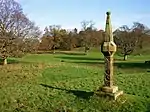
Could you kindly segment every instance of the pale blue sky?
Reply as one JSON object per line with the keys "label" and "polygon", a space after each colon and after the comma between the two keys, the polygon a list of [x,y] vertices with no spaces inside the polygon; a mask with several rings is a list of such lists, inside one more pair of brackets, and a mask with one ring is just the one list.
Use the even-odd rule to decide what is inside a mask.
{"label": "pale blue sky", "polygon": [[135,21],[138,21],[150,27],[150,0],[17,0],[22,6],[25,14],[38,25],[42,30],[47,26],[55,24],[56,25],[60,25],[64,28],[71,29],[75,28],[75,27],[79,29],[81,28],[81,21],[86,20],[93,20],[96,24],[95,23],[96,28],[100,29],[104,29],[105,25],[105,13],[110,10],[112,14],[111,15],[112,20],[113,30],[118,27],[125,24],[130,25]]}

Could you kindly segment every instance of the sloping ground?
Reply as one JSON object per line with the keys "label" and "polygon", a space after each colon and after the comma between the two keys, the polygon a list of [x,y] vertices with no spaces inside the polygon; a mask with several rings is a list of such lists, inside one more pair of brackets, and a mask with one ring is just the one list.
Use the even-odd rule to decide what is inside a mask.
{"label": "sloping ground", "polygon": [[117,84],[121,90],[125,92],[124,96],[120,97],[117,101],[110,101],[107,99],[99,97],[92,93],[99,88],[103,83],[103,56],[99,53],[89,53],[88,55],[84,55],[54,54],[47,54],[29,55],[21,59],[16,59],[12,61],[13,59],[9,62],[19,62],[17,63],[12,63],[7,66],[0,66],[1,71],[0,72],[0,111],[3,112],[41,112],[104,112],[149,112],[150,110],[150,65],[144,65],[145,57],[129,57],[129,61],[123,62],[120,57],[115,57],[115,84]]}

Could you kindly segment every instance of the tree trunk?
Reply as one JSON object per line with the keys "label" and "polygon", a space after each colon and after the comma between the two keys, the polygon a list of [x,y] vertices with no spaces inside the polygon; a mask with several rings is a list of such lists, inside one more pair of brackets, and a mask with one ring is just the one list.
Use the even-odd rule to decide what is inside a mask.
{"label": "tree trunk", "polygon": [[55,47],[53,47],[53,54],[55,54]]}
{"label": "tree trunk", "polygon": [[124,57],[124,61],[126,61],[128,57],[127,56],[125,53]]}
{"label": "tree trunk", "polygon": [[3,58],[3,65],[7,65],[7,58]]}
{"label": "tree trunk", "polygon": [[87,55],[87,50],[85,46],[85,55]]}
{"label": "tree trunk", "polygon": [[90,48],[86,46],[85,49],[85,54],[87,54],[87,52],[88,52]]}

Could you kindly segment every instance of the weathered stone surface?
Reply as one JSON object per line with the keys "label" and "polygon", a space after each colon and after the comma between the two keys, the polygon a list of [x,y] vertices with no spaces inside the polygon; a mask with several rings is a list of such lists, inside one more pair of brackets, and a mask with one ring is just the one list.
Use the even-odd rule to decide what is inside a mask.
{"label": "weathered stone surface", "polygon": [[118,91],[114,93],[109,93],[101,91],[97,91],[96,93],[95,91],[95,94],[101,97],[109,97],[111,99],[116,100],[119,96],[123,95],[123,91]]}
{"label": "weathered stone surface", "polygon": [[[102,46],[102,50],[100,51],[105,52],[111,52],[115,53],[116,51],[116,46],[114,42],[112,41],[110,42],[104,42]],[[110,55],[112,55],[111,53]]]}
{"label": "weathered stone surface", "polygon": [[109,87],[105,86],[101,88],[101,91],[108,93],[116,93],[118,91],[118,87],[116,86]]}
{"label": "weathered stone surface", "polygon": [[107,14],[106,24],[105,33],[104,41],[101,47],[101,52],[102,52],[104,56],[105,66],[104,81],[104,86],[100,89],[99,94],[100,96],[100,94],[106,96],[104,95],[112,97],[114,97],[112,98],[116,100],[118,96],[123,94],[123,91],[118,91],[118,87],[113,85],[113,62],[114,64],[113,59],[114,53],[116,52],[117,48],[115,43],[114,42],[113,36],[111,23],[110,16],[110,12],[105,13]]}

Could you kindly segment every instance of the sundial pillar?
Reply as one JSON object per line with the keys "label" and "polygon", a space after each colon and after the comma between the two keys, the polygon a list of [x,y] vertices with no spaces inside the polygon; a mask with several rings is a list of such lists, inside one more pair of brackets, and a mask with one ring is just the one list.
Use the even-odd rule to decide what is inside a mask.
{"label": "sundial pillar", "polygon": [[104,83],[102,87],[100,89],[103,94],[113,97],[116,101],[117,97],[123,94],[123,91],[118,91],[118,87],[116,86],[114,86],[113,79],[113,62],[114,64],[113,59],[115,58],[113,58],[115,53],[117,49],[116,44],[114,42],[112,29],[110,15],[112,13],[108,12],[105,14],[107,14],[106,21],[105,34],[103,43],[101,47],[101,52],[103,53],[104,57],[105,68],[104,73]]}

